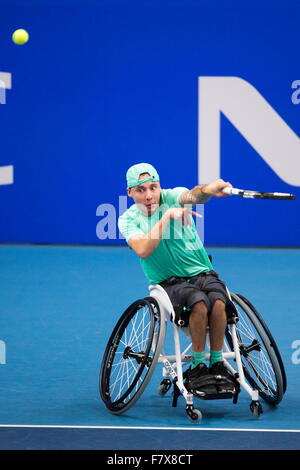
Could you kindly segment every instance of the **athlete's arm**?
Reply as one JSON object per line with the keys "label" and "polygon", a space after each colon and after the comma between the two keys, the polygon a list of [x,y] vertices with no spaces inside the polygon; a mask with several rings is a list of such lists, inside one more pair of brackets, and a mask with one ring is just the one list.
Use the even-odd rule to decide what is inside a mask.
{"label": "athlete's arm", "polygon": [[191,225],[190,213],[194,213],[187,208],[170,208],[165,212],[161,218],[151,229],[147,234],[143,235],[138,235],[134,236],[129,239],[128,244],[141,258],[145,259],[152,254],[159,244],[162,238],[163,234],[169,223],[171,219],[179,220],[184,226]]}
{"label": "athlete's arm", "polygon": [[183,192],[179,198],[179,202],[182,206],[190,204],[194,205],[195,204],[201,204],[207,202],[212,196],[219,197],[224,197],[224,193],[221,191],[226,187],[233,187],[229,182],[225,182],[221,179],[220,179],[208,184],[195,186],[193,189]]}

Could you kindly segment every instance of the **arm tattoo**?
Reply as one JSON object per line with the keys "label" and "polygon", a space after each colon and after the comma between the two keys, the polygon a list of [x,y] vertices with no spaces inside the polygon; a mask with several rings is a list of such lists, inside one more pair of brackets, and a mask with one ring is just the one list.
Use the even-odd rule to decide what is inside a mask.
{"label": "arm tattoo", "polygon": [[211,195],[204,193],[203,190],[206,185],[199,185],[197,186],[196,186],[192,189],[185,192],[180,196],[180,203],[181,205],[185,205],[192,204],[192,205],[204,203],[208,201],[211,197]]}

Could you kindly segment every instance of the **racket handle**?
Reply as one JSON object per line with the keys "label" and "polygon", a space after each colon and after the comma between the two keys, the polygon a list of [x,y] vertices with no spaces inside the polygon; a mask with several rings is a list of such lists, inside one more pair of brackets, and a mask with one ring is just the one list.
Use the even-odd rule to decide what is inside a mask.
{"label": "racket handle", "polygon": [[229,195],[234,194],[234,188],[228,187],[224,187],[226,188],[223,188],[222,192],[225,194]]}

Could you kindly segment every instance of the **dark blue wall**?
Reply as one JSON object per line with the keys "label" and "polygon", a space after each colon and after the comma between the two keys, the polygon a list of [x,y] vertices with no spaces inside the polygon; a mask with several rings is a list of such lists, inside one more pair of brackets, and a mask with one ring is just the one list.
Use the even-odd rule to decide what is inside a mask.
{"label": "dark blue wall", "polygon": [[[191,187],[197,184],[198,154],[198,76],[235,76],[244,78],[257,89],[295,132],[300,136],[300,105],[291,103],[292,81],[299,79],[300,9],[291,2],[250,2],[240,7],[239,2],[169,1],[99,1],[89,2],[18,2],[1,2],[0,27],[0,72],[12,73],[12,90],[6,90],[6,104],[0,106],[0,166],[14,165],[14,184],[0,186],[0,242],[32,243],[119,244],[124,240],[98,239],[95,228],[101,217],[96,215],[97,207],[103,203],[112,204],[118,209],[119,196],[125,194],[127,168],[135,162],[149,161],[160,171],[162,187],[184,186]],[[279,178],[232,125],[222,116],[221,125],[221,177],[240,187],[293,192],[299,197],[295,202],[252,201],[232,197],[225,200],[211,200],[205,208],[205,243],[219,245],[268,245],[299,246],[300,234],[299,224],[300,186],[290,186]],[[25,46],[16,46],[11,39],[12,32],[18,27],[26,27],[31,37]],[[236,155],[244,155],[243,164],[237,164]]]}

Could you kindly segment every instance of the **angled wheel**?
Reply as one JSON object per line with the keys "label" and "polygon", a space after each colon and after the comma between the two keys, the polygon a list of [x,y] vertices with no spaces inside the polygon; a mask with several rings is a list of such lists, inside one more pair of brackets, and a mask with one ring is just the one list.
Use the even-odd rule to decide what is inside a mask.
{"label": "angled wheel", "polygon": [[[250,302],[246,298],[231,292],[231,297],[237,309],[239,321],[236,324],[236,329],[239,346],[245,377],[251,387],[259,391],[259,396],[265,401],[274,405],[278,404],[282,399],[286,389],[286,375],[281,357],[274,339],[262,318]],[[233,351],[233,344],[230,330],[227,327],[226,338],[229,346]]]}
{"label": "angled wheel", "polygon": [[102,361],[99,383],[100,395],[109,411],[114,414],[121,414],[130,408],[140,397],[147,385],[153,373],[164,343],[166,326],[165,321],[161,316],[159,306],[156,300],[150,296],[136,301],[127,308],[117,323],[108,342]]}

